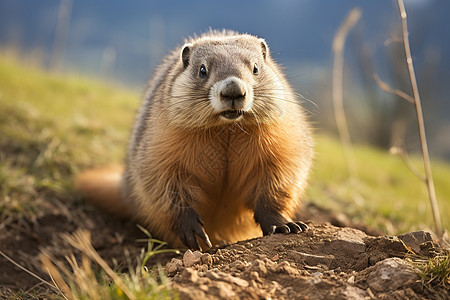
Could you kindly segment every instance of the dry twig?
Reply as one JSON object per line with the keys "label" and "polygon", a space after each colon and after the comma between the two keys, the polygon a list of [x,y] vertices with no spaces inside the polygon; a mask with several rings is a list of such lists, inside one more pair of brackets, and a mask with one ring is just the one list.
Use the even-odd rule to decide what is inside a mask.
{"label": "dry twig", "polygon": [[377,74],[374,74],[374,79],[378,85],[382,90],[386,92],[397,96],[411,103],[412,104],[414,104],[414,98],[408,94],[402,91],[397,89],[391,88],[388,84],[381,80]]}
{"label": "dry twig", "polygon": [[343,146],[345,159],[346,161],[348,170],[351,178],[358,178],[356,164],[354,158],[350,135],[349,133],[343,105],[343,73],[345,40],[350,30],[357,22],[361,16],[361,10],[358,8],[354,8],[348,15],[338,30],[335,36],[332,47],[334,54],[332,89],[332,95],[337,129]]}
{"label": "dry twig", "polygon": [[33,277],[37,279],[41,282],[56,290],[58,290],[58,287],[47,281],[42,278],[24,267],[15,261],[3,252],[0,249],[0,256],[1,256],[20,269]]}
{"label": "dry twig", "polygon": [[398,0],[398,4],[401,20],[402,32],[405,54],[410,80],[412,86],[414,102],[416,110],[419,130],[419,134],[421,142],[422,153],[425,172],[426,182],[434,220],[436,233],[440,237],[442,237],[442,226],[440,216],[431,169],[431,167],[426,136],[423,116],[420,97],[416,78],[410,49],[409,36],[407,25],[407,15],[403,0]]}

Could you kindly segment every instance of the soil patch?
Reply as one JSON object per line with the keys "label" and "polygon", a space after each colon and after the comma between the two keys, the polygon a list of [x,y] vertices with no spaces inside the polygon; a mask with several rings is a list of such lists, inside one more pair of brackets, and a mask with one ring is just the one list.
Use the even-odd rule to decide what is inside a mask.
{"label": "soil patch", "polygon": [[[432,240],[430,235],[423,232],[411,233],[400,237],[370,236],[359,230],[351,228],[340,228],[327,224],[317,225],[310,223],[310,230],[300,234],[283,235],[279,234],[241,242],[205,254],[197,253],[186,253],[181,261],[175,258],[166,266],[166,270],[173,276],[174,286],[180,293],[182,299],[368,299],[447,299],[450,295],[449,290],[441,288],[429,289],[422,284],[416,269],[405,259],[412,246],[423,250],[422,254],[430,253],[430,249],[438,250]],[[186,266],[186,256],[197,256],[201,259],[192,265],[187,259],[189,267]]]}
{"label": "soil patch", "polygon": [[[450,293],[446,288],[428,288],[422,285],[416,270],[404,259],[410,249],[430,257],[439,250],[429,234],[421,232],[395,237],[379,236],[375,231],[350,222],[344,217],[335,215],[314,205],[310,205],[303,210],[305,214],[300,219],[312,219],[309,230],[299,234],[279,234],[240,242],[220,248],[211,249],[204,253],[187,251],[184,255],[167,254],[153,257],[149,262],[150,266],[157,263],[165,266],[174,287],[182,299],[367,299],[373,298],[398,299],[449,299]],[[74,232],[79,229],[90,230],[94,247],[107,262],[118,270],[125,270],[128,264],[125,249],[131,258],[137,256],[146,244],[136,240],[147,238],[132,222],[117,220],[87,205],[74,203],[68,207],[62,206],[43,212],[32,222],[22,220],[6,224],[0,231],[0,250],[22,266],[46,280],[51,280],[41,266],[38,255],[44,249],[58,259],[64,260],[64,256],[74,251],[60,235]],[[23,299],[41,299],[56,296],[50,288],[0,256],[0,299],[11,299],[21,293]],[[348,227],[339,227],[332,225],[324,220],[329,220],[336,224],[357,227],[366,231]]]}

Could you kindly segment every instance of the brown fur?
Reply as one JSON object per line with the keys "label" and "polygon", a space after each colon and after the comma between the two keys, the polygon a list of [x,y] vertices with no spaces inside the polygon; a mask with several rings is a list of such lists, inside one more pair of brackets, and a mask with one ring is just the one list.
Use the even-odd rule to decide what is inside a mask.
{"label": "brown fur", "polygon": [[[220,32],[212,31],[200,37],[188,40],[187,45],[172,52],[156,70],[155,75],[149,83],[144,101],[137,118],[130,144],[121,189],[122,197],[116,197],[107,193],[119,190],[110,186],[112,181],[104,179],[102,174],[87,173],[78,180],[78,188],[88,194],[94,203],[115,213],[125,211],[146,226],[154,236],[164,240],[176,247],[184,246],[179,236],[199,236],[197,229],[202,228],[192,215],[198,213],[213,244],[236,241],[261,236],[261,228],[267,233],[271,225],[280,226],[291,221],[304,191],[312,159],[312,138],[304,114],[282,72],[271,58],[265,41],[249,35],[242,35],[227,31]],[[221,98],[213,100],[214,84],[230,77],[236,78],[245,92],[242,104],[243,116],[235,120],[221,118],[213,106],[232,105]],[[208,76],[205,80],[197,76],[201,65],[207,66]],[[259,73],[255,74],[255,67],[259,66]]]}
{"label": "brown fur", "polygon": [[126,218],[130,216],[129,206],[122,201],[120,190],[120,184],[123,168],[119,167],[111,167],[107,168],[90,170],[84,172],[75,179],[75,189],[82,191],[86,199],[94,204],[99,208],[105,211],[120,217]]}

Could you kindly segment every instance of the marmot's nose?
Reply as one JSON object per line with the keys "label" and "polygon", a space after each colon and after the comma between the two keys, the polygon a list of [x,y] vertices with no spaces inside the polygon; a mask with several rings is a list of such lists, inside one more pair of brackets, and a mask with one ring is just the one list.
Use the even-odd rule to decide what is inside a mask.
{"label": "marmot's nose", "polygon": [[223,88],[220,93],[220,97],[222,101],[231,102],[233,107],[236,103],[236,106],[239,102],[243,102],[245,100],[246,92],[245,87],[237,81],[236,80],[232,80],[227,83]]}

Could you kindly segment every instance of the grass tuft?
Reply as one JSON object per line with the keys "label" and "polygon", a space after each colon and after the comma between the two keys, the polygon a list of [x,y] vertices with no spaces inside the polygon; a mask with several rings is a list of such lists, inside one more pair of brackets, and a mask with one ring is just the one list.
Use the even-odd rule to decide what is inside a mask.
{"label": "grass tuft", "polygon": [[178,250],[165,249],[161,249],[162,245],[158,241],[151,239],[147,240],[149,247],[147,251],[143,251],[135,268],[129,266],[129,273],[116,273],[100,256],[92,246],[89,233],[86,231],[79,231],[74,234],[65,236],[66,241],[78,250],[82,252],[80,263],[73,254],[66,258],[70,268],[69,268],[61,261],[55,260],[51,255],[44,251],[41,257],[41,261],[45,270],[49,273],[55,284],[60,290],[62,296],[67,299],[111,300],[122,299],[178,299],[176,292],[172,290],[170,281],[160,266],[150,271],[145,267],[145,262],[153,255],[163,252],[178,252]]}
{"label": "grass tuft", "polygon": [[447,250],[443,253],[432,258],[421,260],[416,260],[415,264],[418,268],[420,270],[419,274],[424,284],[435,286],[441,286],[446,288],[450,288],[450,251]]}

